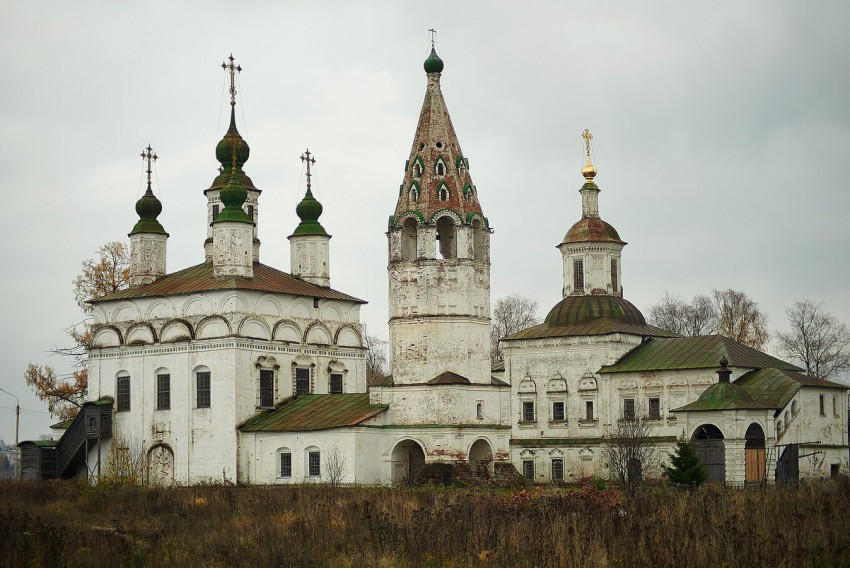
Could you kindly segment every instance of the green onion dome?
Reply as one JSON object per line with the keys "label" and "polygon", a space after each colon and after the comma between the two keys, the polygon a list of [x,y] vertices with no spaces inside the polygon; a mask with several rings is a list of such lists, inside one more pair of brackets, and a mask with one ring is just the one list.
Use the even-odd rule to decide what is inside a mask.
{"label": "green onion dome", "polygon": [[304,198],[299,203],[296,208],[296,213],[301,221],[292,236],[305,235],[327,235],[326,231],[318,220],[323,211],[323,207],[312,195],[310,188],[308,188]]}
{"label": "green onion dome", "polygon": [[614,320],[626,324],[642,326],[646,325],[645,318],[635,306],[625,299],[606,295],[579,295],[577,296],[568,296],[554,306],[545,319],[545,324],[551,327],[580,326],[588,324],[598,319]]}
{"label": "green onion dome", "polygon": [[444,63],[440,57],[436,53],[435,49],[432,47],[431,53],[424,63],[424,70],[428,73],[441,73],[444,67]]}
{"label": "green onion dome", "polygon": [[239,133],[236,127],[235,118],[235,107],[232,107],[230,125],[228,130],[222,139],[216,146],[216,158],[221,164],[224,172],[231,170],[233,165],[234,148],[235,146],[236,168],[240,170],[249,158],[250,152],[249,146]]}
{"label": "green onion dome", "polygon": [[139,220],[133,228],[130,235],[141,233],[153,233],[166,234],[164,229],[157,219],[162,210],[162,205],[158,198],[152,192],[149,185],[147,190],[143,196],[136,202],[135,209],[139,216]]}
{"label": "green onion dome", "polygon": [[247,198],[247,190],[240,182],[233,166],[229,182],[220,192],[219,197],[224,207],[212,223],[227,221],[250,223],[253,224],[253,219],[241,208]]}

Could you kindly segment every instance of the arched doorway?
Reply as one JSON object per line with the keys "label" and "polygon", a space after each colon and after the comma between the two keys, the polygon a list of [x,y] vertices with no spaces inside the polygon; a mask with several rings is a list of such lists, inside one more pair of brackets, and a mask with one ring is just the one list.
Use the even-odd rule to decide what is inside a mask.
{"label": "arched doorway", "polygon": [[752,423],[748,428],[745,435],[745,480],[749,483],[754,483],[763,482],[766,476],[765,449],[765,435],[761,426],[756,423]]}
{"label": "arched doorway", "polygon": [[397,443],[391,454],[391,464],[392,484],[397,485],[403,484],[410,485],[416,485],[421,479],[422,473],[425,463],[425,454],[420,444],[414,440],[406,439]]}
{"label": "arched doorway", "polygon": [[692,440],[696,452],[707,474],[706,481],[712,482],[725,483],[726,478],[725,471],[725,446],[724,437],[721,431],[715,426],[711,424],[705,424],[697,428],[692,436]]}
{"label": "arched doorway", "polygon": [[159,444],[154,446],[149,450],[147,458],[148,472],[148,483],[152,485],[169,486],[173,484],[174,478],[174,457],[173,452],[169,446],[164,444]]}
{"label": "arched doorway", "polygon": [[493,452],[490,443],[485,439],[482,438],[475,441],[470,448],[469,453],[469,460],[470,466],[475,474],[480,477],[488,479],[493,476]]}

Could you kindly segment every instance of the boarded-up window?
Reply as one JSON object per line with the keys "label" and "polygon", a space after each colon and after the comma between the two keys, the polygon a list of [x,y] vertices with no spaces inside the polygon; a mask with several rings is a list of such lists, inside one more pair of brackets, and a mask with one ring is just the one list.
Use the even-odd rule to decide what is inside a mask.
{"label": "boarded-up window", "polygon": [[157,376],[157,410],[170,410],[170,374],[161,374]]}
{"label": "boarded-up window", "polygon": [[116,397],[116,411],[130,411],[130,375],[122,376],[117,378]]}
{"label": "boarded-up window", "polygon": [[260,370],[260,406],[268,408],[274,406],[274,374],[273,370]]}
{"label": "boarded-up window", "polygon": [[197,400],[197,408],[210,408],[211,404],[211,372],[199,372],[196,374]]}
{"label": "boarded-up window", "polygon": [[585,287],[584,280],[584,265],[582,259],[574,259],[573,266],[573,272],[574,292],[583,292]]}

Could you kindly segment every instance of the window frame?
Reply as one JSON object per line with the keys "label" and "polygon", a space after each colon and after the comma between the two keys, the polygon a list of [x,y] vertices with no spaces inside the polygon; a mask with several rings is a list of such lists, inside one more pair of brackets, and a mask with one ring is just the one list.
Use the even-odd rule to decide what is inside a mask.
{"label": "window frame", "polygon": [[819,396],[819,403],[820,415],[822,416],[826,416],[825,407],[825,395],[821,394]]}
{"label": "window frame", "polygon": [[307,471],[308,477],[315,478],[321,478],[321,452],[318,450],[308,450],[308,456]]}
{"label": "window frame", "polygon": [[584,259],[582,258],[573,258],[573,283],[574,293],[579,291],[584,292],[585,288]]}
{"label": "window frame", "polygon": [[[196,387],[196,408],[201,409],[207,409],[211,408],[211,371],[198,371],[195,373]],[[202,381],[205,381],[205,388],[202,388]],[[205,398],[202,399],[202,393],[205,393]]]}
{"label": "window frame", "polygon": [[156,410],[170,410],[170,373],[158,373],[156,376],[157,381],[156,386]]}
{"label": "window frame", "polygon": [[[344,388],[343,373],[331,372],[329,375],[329,394],[344,394]],[[338,389],[334,389],[334,384],[335,380],[339,380]]]}
{"label": "window frame", "polygon": [[615,294],[618,289],[619,282],[617,266],[618,264],[616,258],[611,258],[611,276],[612,290]]}
{"label": "window frame", "polygon": [[[273,408],[275,399],[274,390],[275,385],[274,370],[270,369],[260,369],[259,384],[259,408]],[[264,385],[264,381],[269,381],[267,385]]]}
{"label": "window frame", "polygon": [[650,397],[648,400],[648,411],[649,409],[648,419],[653,420],[661,420],[661,401],[660,397]]}
{"label": "window frame", "polygon": [[[563,481],[565,472],[564,467],[564,460],[561,456],[557,458],[552,458],[551,463],[550,476],[553,481]],[[556,474],[559,472],[559,475]]]}
{"label": "window frame", "polygon": [[535,477],[535,464],[533,459],[523,459],[522,462],[522,474],[524,478],[529,481],[533,481]]}
{"label": "window frame", "polygon": [[[552,422],[566,422],[566,408],[565,401],[552,401]],[[558,412],[558,408],[560,408],[560,412]],[[560,417],[558,416],[560,413]]]}
{"label": "window frame", "polygon": [[624,420],[628,420],[632,421],[636,419],[635,398],[623,398],[623,406],[622,408],[623,412],[622,416]]}
{"label": "window frame", "polygon": [[[294,394],[296,395],[311,394],[312,391],[311,386],[311,369],[308,367],[295,367],[294,388]],[[306,390],[299,387],[299,383],[306,380]],[[302,371],[306,372],[306,379],[303,377],[299,377],[299,372],[303,372]]]}
{"label": "window frame", "polygon": [[590,421],[595,420],[594,400],[585,400],[585,420]]}
{"label": "window frame", "polygon": [[[116,377],[116,412],[129,412],[131,409],[131,377],[128,372],[127,374],[121,374]],[[126,383],[126,392],[122,392],[122,383]]]}
{"label": "window frame", "polygon": [[521,422],[525,423],[529,423],[536,422],[535,401],[521,401]]}
{"label": "window frame", "polygon": [[289,451],[280,451],[280,460],[279,477],[284,479],[288,479],[292,478],[292,453]]}

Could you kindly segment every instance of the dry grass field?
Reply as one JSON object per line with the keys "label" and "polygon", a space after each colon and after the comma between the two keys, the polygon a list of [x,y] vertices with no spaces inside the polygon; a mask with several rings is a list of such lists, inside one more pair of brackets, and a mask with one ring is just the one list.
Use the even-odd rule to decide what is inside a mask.
{"label": "dry grass field", "polygon": [[589,481],[577,488],[496,489],[427,487],[412,489],[310,486],[280,487],[201,486],[165,489],[111,486],[93,487],[71,481],[0,484],[0,559],[7,566],[431,566],[504,566],[519,567],[582,566],[771,567],[850,566],[850,479],[842,478],[795,487],[769,487],[764,490],[736,490],[706,485],[693,492],[657,487],[626,501],[617,491]]}

